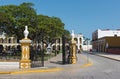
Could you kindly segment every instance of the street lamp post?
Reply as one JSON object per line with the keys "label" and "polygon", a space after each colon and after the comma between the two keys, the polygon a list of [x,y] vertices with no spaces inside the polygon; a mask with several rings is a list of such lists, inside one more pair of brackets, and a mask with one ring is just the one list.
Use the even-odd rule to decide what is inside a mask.
{"label": "street lamp post", "polygon": [[42,38],[41,37],[42,43],[42,48],[41,59],[42,67],[44,67],[44,40],[43,29],[42,32],[41,36]]}
{"label": "street lamp post", "polygon": [[88,41],[91,39],[87,38],[86,37],[87,47],[87,64],[89,62],[89,58],[88,53],[89,52],[88,47]]}
{"label": "street lamp post", "polygon": [[66,36],[62,35],[62,63],[65,64],[66,63],[66,59],[65,46],[65,37]]}

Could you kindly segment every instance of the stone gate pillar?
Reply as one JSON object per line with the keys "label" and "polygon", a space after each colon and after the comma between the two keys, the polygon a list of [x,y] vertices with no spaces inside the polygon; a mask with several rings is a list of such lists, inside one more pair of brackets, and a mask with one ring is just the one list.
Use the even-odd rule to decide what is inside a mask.
{"label": "stone gate pillar", "polygon": [[24,34],[25,38],[24,38],[21,40],[20,40],[22,52],[22,53],[21,57],[22,55],[20,62],[20,68],[22,69],[26,69],[31,68],[31,64],[30,55],[30,48],[31,40],[28,38],[27,37],[29,33],[26,25],[25,28]]}
{"label": "stone gate pillar", "polygon": [[71,40],[70,48],[71,56],[71,64],[75,64],[76,62],[76,41],[75,40]]}
{"label": "stone gate pillar", "polygon": [[69,59],[71,60],[71,64],[75,64],[76,62],[76,51],[77,53],[76,48],[76,41],[74,39],[74,32],[72,32],[72,39],[70,45],[70,52],[71,54]]}

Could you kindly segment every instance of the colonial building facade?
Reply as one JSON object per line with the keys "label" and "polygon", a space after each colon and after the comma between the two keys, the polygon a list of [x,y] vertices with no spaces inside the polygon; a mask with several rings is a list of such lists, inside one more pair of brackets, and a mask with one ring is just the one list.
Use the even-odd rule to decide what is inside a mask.
{"label": "colonial building facade", "polygon": [[110,29],[102,30],[99,29],[97,30],[96,31],[92,33],[92,39],[93,51],[99,52],[114,53],[120,53],[120,30],[119,29],[117,30],[108,30]]}
{"label": "colonial building facade", "polygon": [[90,42],[91,42],[90,39],[86,38],[83,37],[85,36],[81,33],[79,34],[74,34],[74,39],[76,42],[77,50],[86,51],[90,51],[92,48],[92,46]]}
{"label": "colonial building facade", "polygon": [[83,34],[75,34],[74,39],[76,41],[77,49],[82,50],[83,48]]}
{"label": "colonial building facade", "polygon": [[0,34],[0,45],[3,45],[3,47],[13,47],[14,46],[16,47],[21,44],[17,43],[19,42],[18,39],[17,39],[14,37],[8,37],[7,38],[6,33],[2,32]]}
{"label": "colonial building facade", "polygon": [[[6,48],[7,47],[9,47],[10,48],[14,46],[14,47],[18,47],[16,46],[20,45],[19,40],[17,38],[13,37],[8,37],[7,38],[6,33],[2,32],[0,34],[0,45],[4,45],[2,46]],[[85,39],[83,38],[83,34],[79,33],[81,34],[74,34],[74,40],[76,41],[76,45],[77,49],[85,51],[83,50],[89,50],[93,47],[88,43],[89,44],[83,44],[85,43]],[[54,42],[51,46],[52,50],[61,50],[62,48],[62,38],[57,38],[55,42],[55,44]],[[46,46],[46,45],[45,44],[45,46]]]}

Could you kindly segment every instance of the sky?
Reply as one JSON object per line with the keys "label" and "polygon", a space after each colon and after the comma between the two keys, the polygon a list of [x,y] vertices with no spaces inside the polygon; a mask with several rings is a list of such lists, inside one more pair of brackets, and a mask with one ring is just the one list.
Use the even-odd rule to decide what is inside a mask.
{"label": "sky", "polygon": [[34,4],[34,8],[37,12],[37,14],[41,14],[46,15],[51,17],[54,16],[60,18],[65,25],[65,29],[69,30],[71,32],[73,29],[76,35],[77,34],[82,33],[85,37],[90,38],[92,38],[92,32],[93,32],[98,29],[112,29],[110,30],[120,29],[120,0],[0,0],[0,6],[14,4],[14,5],[18,5],[24,2],[32,2]]}

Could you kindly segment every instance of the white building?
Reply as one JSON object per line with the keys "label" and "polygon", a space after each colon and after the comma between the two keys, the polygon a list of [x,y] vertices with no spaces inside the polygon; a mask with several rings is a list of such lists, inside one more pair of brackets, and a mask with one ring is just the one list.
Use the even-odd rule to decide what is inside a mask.
{"label": "white building", "polygon": [[77,48],[78,50],[82,50],[83,44],[83,35],[81,34],[74,34],[74,33],[73,29],[71,34],[72,38],[76,41]]}
{"label": "white building", "polygon": [[96,31],[92,33],[92,39],[95,40],[96,40],[103,37],[114,36],[120,36],[120,29],[114,30],[105,29],[105,30],[98,29],[97,31],[96,29]]}
{"label": "white building", "polygon": [[7,46],[11,47],[14,46],[16,47],[21,44],[18,43],[18,39],[17,39],[14,37],[8,37],[7,38],[6,33],[2,32],[0,32],[0,45],[3,45],[3,47],[7,47]]}
{"label": "white building", "polygon": [[83,35],[81,34],[75,34],[74,40],[76,41],[77,49],[83,49],[83,43],[84,39],[83,41]]}
{"label": "white building", "polygon": [[[74,34],[74,31],[72,31],[71,35],[74,35],[74,40],[76,41],[77,49],[85,51],[90,51],[88,50],[92,49],[92,45],[90,44],[90,40],[87,40],[83,38],[83,34],[79,33],[81,34]],[[86,44],[83,43],[87,42],[86,43]]]}
{"label": "white building", "polygon": [[92,49],[91,40],[87,38],[85,38],[84,41],[83,47],[83,51],[90,51]]}

